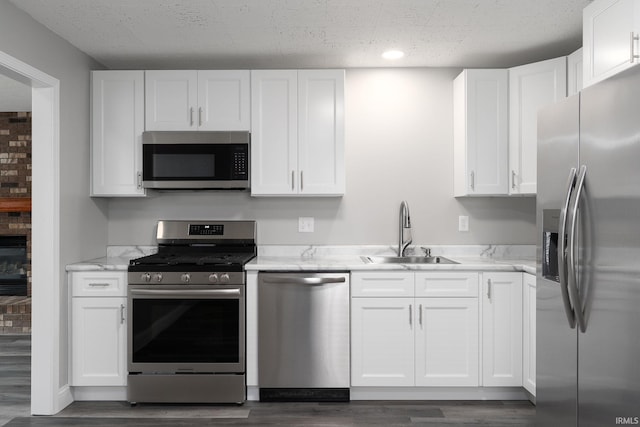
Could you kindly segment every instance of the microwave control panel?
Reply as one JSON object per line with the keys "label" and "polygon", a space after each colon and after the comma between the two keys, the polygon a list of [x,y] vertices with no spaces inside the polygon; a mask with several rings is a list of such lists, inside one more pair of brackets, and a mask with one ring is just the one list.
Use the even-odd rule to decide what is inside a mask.
{"label": "microwave control panel", "polygon": [[245,150],[236,150],[233,152],[232,163],[232,179],[247,179],[248,173],[248,152]]}

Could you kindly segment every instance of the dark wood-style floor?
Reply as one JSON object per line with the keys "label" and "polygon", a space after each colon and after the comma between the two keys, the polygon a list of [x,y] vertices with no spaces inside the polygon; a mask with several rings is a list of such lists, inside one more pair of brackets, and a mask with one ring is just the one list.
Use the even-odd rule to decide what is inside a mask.
{"label": "dark wood-style floor", "polygon": [[242,426],[386,426],[533,426],[536,408],[526,401],[354,401],[348,403],[273,403],[248,402],[240,406],[216,405],[162,405],[142,404],[132,407],[125,402],[75,402],[55,416],[29,416],[30,382],[30,336],[0,336],[0,426],[13,427],[42,426],[51,427],[76,426],[99,427],[125,426],[154,427],[177,427],[223,425]]}

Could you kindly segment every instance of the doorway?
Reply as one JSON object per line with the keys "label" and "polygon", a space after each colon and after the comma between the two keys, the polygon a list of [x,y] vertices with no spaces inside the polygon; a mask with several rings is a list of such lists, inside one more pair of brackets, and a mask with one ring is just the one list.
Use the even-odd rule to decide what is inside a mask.
{"label": "doorway", "polygon": [[32,250],[32,306],[31,409],[32,414],[49,415],[59,411],[72,401],[70,392],[60,387],[60,367],[67,360],[61,360],[59,339],[61,323],[60,308],[61,271],[59,253],[60,242],[59,231],[59,115],[59,80],[7,54],[0,52],[0,74],[21,82],[31,87],[32,99]]}

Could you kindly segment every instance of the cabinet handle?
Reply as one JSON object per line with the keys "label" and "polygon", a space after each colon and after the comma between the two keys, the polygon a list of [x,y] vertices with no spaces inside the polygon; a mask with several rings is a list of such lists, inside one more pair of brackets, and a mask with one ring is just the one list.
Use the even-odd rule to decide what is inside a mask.
{"label": "cabinet handle", "polygon": [[190,126],[193,126],[194,124],[194,109],[192,106],[190,109]]}
{"label": "cabinet handle", "polygon": [[304,190],[303,175],[303,171],[300,171],[300,190],[302,191]]}
{"label": "cabinet handle", "polygon": [[487,297],[490,302],[491,299],[491,289],[492,283],[491,279],[488,279],[487,281],[488,285],[487,290]]}
{"label": "cabinet handle", "polygon": [[412,326],[412,304],[409,304],[409,325]]}
{"label": "cabinet handle", "polygon": [[202,126],[202,114],[203,110],[202,107],[199,107],[198,114],[198,125],[201,126]]}
{"label": "cabinet handle", "polygon": [[109,285],[109,283],[89,283],[89,286],[92,287],[108,287]]}
{"label": "cabinet handle", "polygon": [[474,191],[475,191],[475,175],[474,171],[471,171],[471,177],[470,175],[471,181],[471,190]]}
{"label": "cabinet handle", "polygon": [[640,36],[636,35],[633,31],[630,34],[630,63],[634,63],[636,59],[640,59],[640,55],[636,54],[635,55],[635,51],[634,47],[635,43],[633,42],[640,40]]}
{"label": "cabinet handle", "polygon": [[516,174],[515,170],[512,170],[511,179],[512,177],[512,189],[515,190],[516,188]]}
{"label": "cabinet handle", "polygon": [[292,170],[291,173],[291,190],[294,191],[295,185],[295,171]]}
{"label": "cabinet handle", "polygon": [[126,305],[122,304],[120,306],[120,312],[121,316],[120,321],[121,324],[124,324],[125,320],[125,306]]}
{"label": "cabinet handle", "polygon": [[420,304],[419,307],[419,322],[421,329],[422,327],[422,304]]}
{"label": "cabinet handle", "polygon": [[137,187],[138,189],[142,189],[142,174],[141,172],[137,172]]}

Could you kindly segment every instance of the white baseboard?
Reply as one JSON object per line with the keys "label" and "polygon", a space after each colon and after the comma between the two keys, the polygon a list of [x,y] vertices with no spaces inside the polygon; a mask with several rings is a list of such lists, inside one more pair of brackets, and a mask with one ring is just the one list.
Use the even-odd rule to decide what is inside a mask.
{"label": "white baseboard", "polygon": [[350,396],[351,400],[527,400],[528,398],[522,387],[412,387],[408,388],[402,387],[351,387],[350,392]]}

